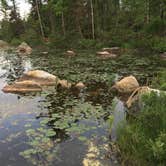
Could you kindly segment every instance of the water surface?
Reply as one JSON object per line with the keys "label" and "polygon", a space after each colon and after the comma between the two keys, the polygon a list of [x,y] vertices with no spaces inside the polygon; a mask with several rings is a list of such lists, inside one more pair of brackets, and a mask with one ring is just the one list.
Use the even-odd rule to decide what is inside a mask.
{"label": "water surface", "polygon": [[[44,70],[58,76],[59,78],[68,80],[73,83],[83,81],[88,87],[81,91],[72,88],[71,90],[57,89],[54,87],[46,89],[41,93],[21,94],[6,94],[0,91],[0,162],[5,166],[25,166],[38,165],[77,166],[92,164],[97,165],[117,165],[111,160],[109,145],[110,141],[109,132],[110,128],[107,122],[108,116],[112,113],[111,104],[114,96],[109,89],[114,82],[115,75],[120,77],[132,74],[136,76],[141,84],[149,84],[156,73],[166,67],[163,61],[158,67],[156,59],[144,57],[125,55],[116,60],[103,60],[96,58],[95,54],[85,52],[81,52],[79,56],[75,58],[69,58],[64,56],[61,51],[55,51],[47,55],[43,55],[38,52],[29,57],[21,57],[13,53],[0,52],[0,90],[8,83],[9,84],[22,76],[25,71],[37,69]],[[49,129],[51,134],[52,130],[57,133],[53,136],[48,136]],[[49,121],[54,116],[57,118]]]}

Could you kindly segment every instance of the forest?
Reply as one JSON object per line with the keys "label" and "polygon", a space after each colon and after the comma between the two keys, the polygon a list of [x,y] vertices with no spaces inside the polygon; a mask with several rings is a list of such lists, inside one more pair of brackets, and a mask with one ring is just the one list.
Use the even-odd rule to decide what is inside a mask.
{"label": "forest", "polygon": [[[25,166],[150,166],[166,166],[166,160],[166,0],[0,0],[0,166]],[[28,6],[28,13],[25,12]]]}
{"label": "forest", "polygon": [[119,46],[133,48],[143,48],[158,52],[165,51],[165,42],[166,10],[166,0],[141,0],[137,1],[133,0],[64,0],[28,0],[32,7],[29,15],[25,18],[21,18],[19,12],[16,0],[10,0],[11,2],[9,6],[9,1],[5,0],[1,0],[1,12],[4,16],[1,22],[1,27],[0,34],[1,38],[6,40],[11,43],[16,44],[22,41],[30,42],[31,45],[43,44],[49,41],[50,45],[61,47],[82,47],[91,46],[91,47],[112,46]]}

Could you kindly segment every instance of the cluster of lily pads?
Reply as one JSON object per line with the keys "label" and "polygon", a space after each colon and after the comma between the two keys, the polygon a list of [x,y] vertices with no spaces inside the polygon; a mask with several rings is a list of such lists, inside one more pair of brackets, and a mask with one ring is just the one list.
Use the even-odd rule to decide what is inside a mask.
{"label": "cluster of lily pads", "polygon": [[[93,135],[100,127],[102,129],[106,124],[106,122],[112,110],[111,105],[112,96],[110,94],[109,89],[117,77],[133,74],[138,78],[141,83],[150,82],[157,71],[165,67],[163,63],[158,67],[156,59],[129,55],[124,55],[114,60],[103,60],[95,58],[95,55],[85,52],[81,53],[80,55],[73,58],[64,58],[61,54],[57,52],[55,57],[55,53],[46,55],[48,56],[34,54],[31,56],[33,65],[36,69],[40,68],[69,81],[74,82],[82,81],[88,85],[86,89],[77,96],[73,95],[73,91],[68,90],[64,91],[59,91],[58,94],[56,89],[50,93],[40,94],[45,96],[45,101],[42,102],[48,110],[47,115],[41,116],[40,121],[41,126],[39,128],[35,129],[28,128],[26,132],[29,139],[30,148],[20,154],[36,165],[43,165],[58,158],[57,152],[58,150],[58,146],[63,140],[75,138],[86,143],[88,139],[86,135],[87,131]],[[93,121],[94,125],[88,124]],[[103,88],[99,85],[105,86]],[[97,94],[99,90],[100,95]]]}

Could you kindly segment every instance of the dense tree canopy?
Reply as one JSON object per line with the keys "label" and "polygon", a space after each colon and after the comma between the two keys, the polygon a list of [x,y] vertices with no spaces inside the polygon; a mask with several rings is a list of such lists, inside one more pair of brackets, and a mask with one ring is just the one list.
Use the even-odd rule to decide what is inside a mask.
{"label": "dense tree canopy", "polygon": [[[107,45],[132,45],[141,46],[145,44],[147,39],[154,40],[147,44],[151,47],[153,47],[155,42],[160,44],[154,47],[161,47],[162,51],[166,49],[165,48],[163,36],[166,35],[166,0],[138,0],[140,1],[132,0],[28,0],[28,3],[31,4],[31,10],[29,15],[26,20],[21,20],[15,0],[10,0],[10,6],[9,4],[9,0],[1,0],[1,13],[3,13],[3,19],[1,23],[0,37],[6,39],[5,33],[9,33],[7,40],[10,41],[18,39],[19,40],[27,40],[27,42],[38,43],[39,38],[41,41],[46,38],[53,42],[61,40],[66,40],[70,39],[73,41],[76,39],[94,39],[103,42],[107,42]],[[137,41],[135,45],[134,41]]]}

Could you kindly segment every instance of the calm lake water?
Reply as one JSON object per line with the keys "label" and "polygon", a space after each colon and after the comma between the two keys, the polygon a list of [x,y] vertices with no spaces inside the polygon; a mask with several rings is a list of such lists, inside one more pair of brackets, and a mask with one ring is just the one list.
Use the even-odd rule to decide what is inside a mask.
{"label": "calm lake water", "polygon": [[[56,75],[62,79],[66,79],[72,82],[84,81],[88,86],[84,91],[70,90],[65,91],[61,89],[58,90],[54,87],[45,89],[42,93],[30,94],[6,94],[0,91],[0,163],[4,166],[31,166],[35,165],[74,166],[91,165],[97,166],[118,165],[111,159],[109,145],[110,141],[109,126],[106,120],[111,113],[111,102],[114,96],[109,92],[109,81],[112,85],[114,79],[113,74],[117,74],[121,77],[133,73],[139,80],[143,84],[150,82],[152,77],[161,69],[165,67],[165,62],[157,66],[157,60],[149,60],[142,58],[138,58],[126,56],[129,59],[121,58],[117,61],[113,60],[103,60],[95,58],[95,55],[87,52],[82,52],[80,57],[72,58],[68,58],[58,52],[54,51],[48,55],[44,55],[37,52],[29,57],[21,57],[13,53],[1,52],[0,53],[0,90],[8,83],[10,83],[21,77],[23,73],[29,70],[38,69],[44,70]],[[54,128],[52,125],[53,123],[43,125],[43,120],[47,120],[51,117],[53,113],[58,116],[56,132],[55,137],[45,137],[45,131]],[[69,118],[76,117],[78,115],[78,119],[75,118],[71,123]],[[67,123],[66,129],[64,126],[63,122]],[[86,114],[85,109],[91,111]],[[74,113],[70,112],[75,109]],[[60,124],[62,121],[62,127]]]}

